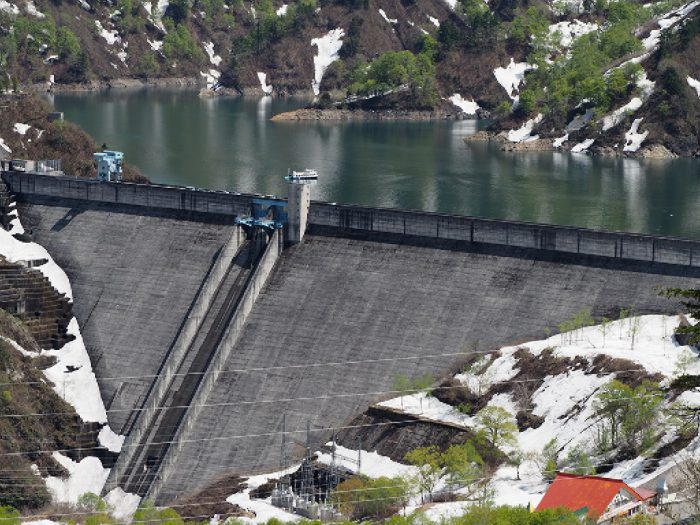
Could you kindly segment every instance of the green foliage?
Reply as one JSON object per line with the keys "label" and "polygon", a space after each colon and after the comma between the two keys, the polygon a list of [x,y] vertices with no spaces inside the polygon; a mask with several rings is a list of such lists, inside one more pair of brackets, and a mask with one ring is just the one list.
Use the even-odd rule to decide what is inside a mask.
{"label": "green foliage", "polygon": [[513,415],[503,408],[496,406],[487,406],[476,414],[476,422],[481,431],[494,447],[499,447],[505,445],[514,445],[518,430]]}
{"label": "green foliage", "polygon": [[21,523],[20,513],[16,509],[11,506],[0,506],[0,522],[4,525],[20,525]]}
{"label": "green foliage", "polygon": [[405,455],[405,459],[411,464],[418,467],[418,473],[414,481],[416,482],[421,493],[428,493],[430,498],[433,491],[442,474],[444,460],[443,455],[435,445],[420,447],[411,451]]}
{"label": "green foliage", "polygon": [[423,106],[432,106],[438,99],[435,76],[435,67],[431,57],[433,49],[429,43],[425,51],[416,55],[409,51],[389,52],[381,55],[370,63],[368,68],[360,62],[352,74],[353,81],[347,90],[351,94],[366,96],[381,94],[401,87],[407,86],[417,104]]}
{"label": "green foliage", "polygon": [[386,518],[397,511],[400,507],[406,504],[408,499],[408,486],[405,480],[398,478],[381,477],[376,479],[367,478],[362,476],[355,476],[339,484],[331,495],[331,500],[340,510],[344,515],[356,520],[361,520],[369,518],[378,519]]}
{"label": "green foliage", "polygon": [[567,456],[567,471],[579,475],[590,475],[595,474],[595,469],[590,459],[590,456],[580,445],[572,448]]}
{"label": "green foliage", "polygon": [[192,6],[191,0],[171,0],[166,11],[165,16],[171,19],[176,24],[181,24],[187,21],[189,17]]}
{"label": "green foliage", "polygon": [[157,76],[160,70],[160,67],[155,54],[152,52],[144,52],[138,57],[136,67],[136,72],[141,76],[145,78],[152,78]]}
{"label": "green foliage", "polygon": [[556,125],[565,125],[569,108],[578,106],[593,107],[598,116],[608,112],[613,104],[633,88],[640,70],[638,66],[631,65],[619,70],[613,69],[609,76],[604,74],[614,62],[642,49],[641,43],[634,30],[643,18],[636,5],[625,0],[620,0],[600,7],[611,11],[609,23],[601,29],[582,36],[573,43],[568,54],[555,55],[553,60],[545,60],[551,53],[550,43],[543,29],[546,19],[544,13],[538,14],[536,8],[530,7],[524,15],[515,19],[510,26],[511,37],[532,42],[534,49],[526,61],[538,67],[527,75],[525,86],[521,91],[520,100],[526,103],[521,113],[529,114],[537,110],[550,115]]}
{"label": "green foliage", "polygon": [[541,39],[548,33],[549,21],[547,9],[542,6],[531,6],[521,15],[515,18],[509,25],[509,36],[515,40],[525,44],[532,39]]}
{"label": "green foliage", "polygon": [[67,71],[67,76],[66,80],[70,82],[87,82],[90,77],[90,73],[91,69],[89,57],[85,51],[81,50],[75,58],[71,62]]}
{"label": "green foliage", "polygon": [[420,447],[409,452],[405,457],[407,461],[418,468],[418,474],[413,480],[422,494],[426,493],[430,499],[436,484],[442,476],[446,476],[448,484],[452,489],[466,488],[468,493],[473,493],[479,486],[484,474],[484,462],[473,443],[469,442],[453,445],[443,452],[434,446]]}
{"label": "green foliage", "polygon": [[540,466],[541,472],[544,478],[551,481],[555,478],[558,467],[558,462],[559,446],[555,437],[547,443],[546,443],[540,456],[541,457]]}
{"label": "green foliage", "polygon": [[60,58],[66,60],[78,55],[80,51],[81,47],[80,41],[76,35],[69,29],[61,26],[57,31],[56,38],[56,47]]}
{"label": "green foliage", "polygon": [[155,507],[151,501],[144,501],[134,514],[132,523],[140,525],[184,525],[184,521],[175,510],[168,508],[161,508]]}
{"label": "green foliage", "polygon": [[484,462],[471,441],[461,445],[454,445],[448,448],[443,454],[442,460],[444,467],[444,473],[447,477],[447,481],[450,487],[457,489],[463,487],[470,488],[483,476],[484,470]]}
{"label": "green foliage", "polygon": [[[681,303],[685,309],[693,319],[700,319],[700,289],[665,288],[659,291],[660,295],[670,299],[681,299]],[[697,345],[700,341],[700,324],[696,320],[695,324],[688,324],[684,326],[680,326],[676,329],[676,333],[687,335],[689,340],[689,344]]]}
{"label": "green foliage", "polygon": [[163,52],[168,60],[192,60],[198,63],[203,63],[205,58],[203,51],[199,47],[186,25],[180,24],[173,28],[171,27],[163,40]]}
{"label": "green foliage", "polygon": [[107,505],[103,498],[96,494],[88,492],[81,495],[78,499],[77,506],[81,511],[92,512],[103,512],[107,511]]}
{"label": "green foliage", "polygon": [[653,443],[654,433],[660,418],[660,407],[664,397],[657,384],[646,380],[639,387],[633,388],[617,380],[613,380],[602,388],[595,398],[593,406],[596,416],[601,419],[599,432],[598,447],[602,451],[624,445],[636,451],[643,451],[649,448]]}
{"label": "green foliage", "polygon": [[428,393],[434,381],[433,377],[429,374],[425,374],[414,378],[409,378],[402,374],[398,374],[394,379],[393,386],[393,390],[404,395],[420,392],[424,392]]}
{"label": "green foliage", "polygon": [[364,21],[363,17],[355,16],[352,19],[348,28],[347,34],[339,51],[339,55],[341,59],[345,59],[353,57],[356,55],[359,49],[361,40],[362,28]]}
{"label": "green foliage", "polygon": [[487,506],[475,506],[470,508],[462,516],[452,519],[450,525],[576,525],[587,524],[587,521],[583,521],[571,511],[562,508],[539,511],[534,513],[525,507],[519,507],[501,506],[497,507]]}

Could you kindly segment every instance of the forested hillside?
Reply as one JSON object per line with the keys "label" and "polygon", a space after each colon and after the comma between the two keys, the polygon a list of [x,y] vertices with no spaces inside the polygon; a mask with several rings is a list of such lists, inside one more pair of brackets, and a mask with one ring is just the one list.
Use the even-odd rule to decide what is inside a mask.
{"label": "forested hillside", "polygon": [[493,131],[511,131],[499,138],[515,149],[571,148],[575,150],[635,154],[652,146],[653,154],[691,156],[699,152],[696,114],[700,108],[699,1],[665,0],[645,3],[628,0],[303,0],[255,0],[0,0],[0,45],[3,89],[31,85],[97,87],[123,84],[122,79],[146,80],[179,78],[181,83],[206,85],[204,93],[245,93],[281,95],[300,93],[319,96],[320,108],[340,100],[375,109],[398,107],[413,109],[451,108],[454,113],[498,119]]}

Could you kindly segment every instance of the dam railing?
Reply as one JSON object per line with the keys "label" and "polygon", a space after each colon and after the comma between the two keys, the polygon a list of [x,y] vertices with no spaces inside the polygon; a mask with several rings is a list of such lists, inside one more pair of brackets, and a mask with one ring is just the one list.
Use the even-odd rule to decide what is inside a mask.
{"label": "dam railing", "polygon": [[159,411],[172,382],[200,328],[205,317],[210,308],[219,287],[240,248],[244,234],[240,227],[235,227],[231,236],[223,247],[193,304],[168,354],[163,360],[163,365],[151,386],[141,407],[132,428],[127,434],[124,447],[115,464],[110,471],[105,487],[106,492],[119,485],[123,476],[128,473],[130,464],[142,443],[141,442]]}
{"label": "dam railing", "polygon": [[[461,216],[437,213],[312,202],[308,216],[309,224],[336,228],[349,232],[369,232],[410,236],[469,243],[479,243],[548,251],[696,267],[700,266],[700,241],[620,232],[601,231],[583,228]],[[149,184],[111,183],[76,178],[14,172],[4,172],[3,177],[12,191],[18,194],[34,195],[206,213],[212,213],[236,216],[249,214],[251,201],[260,195],[201,190],[190,188]]]}
{"label": "dam railing", "polygon": [[158,466],[146,498],[156,502],[167,480],[177,467],[177,458],[183,447],[189,440],[196,421],[204,407],[205,402],[215,385],[232,350],[240,337],[246,322],[260,293],[265,285],[283,249],[283,238],[280,230],[275,230],[269,240],[264,252],[249,279],[239,303],[228,325],[221,341],[214,352],[203,379],[198,386],[191,402],[164,457]]}

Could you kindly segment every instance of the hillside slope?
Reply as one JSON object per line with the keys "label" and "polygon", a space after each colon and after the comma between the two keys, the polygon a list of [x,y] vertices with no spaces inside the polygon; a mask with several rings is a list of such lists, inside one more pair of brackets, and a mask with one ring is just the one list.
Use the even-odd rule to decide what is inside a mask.
{"label": "hillside slope", "polygon": [[[491,134],[512,150],[564,148],[575,151],[650,156],[692,156],[700,152],[696,114],[700,106],[698,57],[700,14],[697,1],[667,0],[650,2],[620,1],[460,0],[300,0],[284,3],[280,0],[118,0],[4,0],[0,6],[1,84],[7,89],[23,84],[56,89],[68,86],[86,89],[178,78],[178,84],[207,86],[203,94],[228,93],[332,95],[321,97],[322,108],[350,94],[365,109],[448,108],[448,113],[498,117]],[[384,104],[375,101],[398,91],[407,91],[410,96],[389,98]]]}

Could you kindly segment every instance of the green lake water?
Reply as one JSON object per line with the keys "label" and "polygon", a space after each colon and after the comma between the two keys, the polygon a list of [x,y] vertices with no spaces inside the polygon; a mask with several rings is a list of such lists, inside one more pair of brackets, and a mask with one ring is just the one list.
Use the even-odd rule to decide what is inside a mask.
{"label": "green lake water", "polygon": [[148,90],[114,91],[84,94],[57,94],[51,98],[57,110],[110,148],[125,152],[126,158],[154,182],[233,191],[286,195],[283,177],[289,169],[316,168],[320,179],[313,189],[311,198],[334,202],[422,210],[695,238],[700,238],[700,159],[677,159],[669,161],[597,158],[581,154],[543,152],[527,153],[502,153],[497,145],[484,143],[464,144],[463,137],[478,130],[484,124],[470,120],[451,122],[408,122],[270,123],[271,115],[304,106],[304,99],[201,98],[193,91]]}

